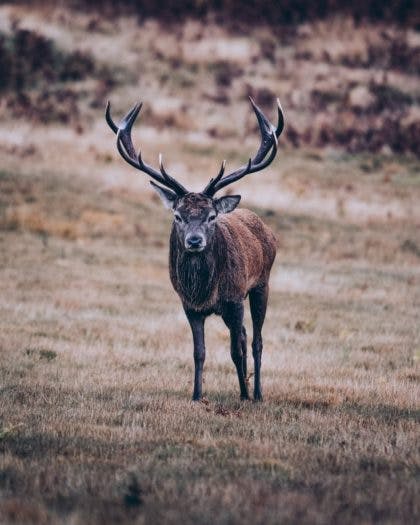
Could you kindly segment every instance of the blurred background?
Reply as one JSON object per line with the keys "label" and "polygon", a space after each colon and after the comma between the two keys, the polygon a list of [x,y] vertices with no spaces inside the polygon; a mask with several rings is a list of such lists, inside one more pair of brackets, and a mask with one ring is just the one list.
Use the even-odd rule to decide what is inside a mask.
{"label": "blurred background", "polygon": [[[248,5],[235,2],[175,2],[168,0],[156,6],[154,2],[1,2],[0,35],[1,150],[4,168],[40,173],[56,171],[62,178],[80,176],[106,186],[116,185],[148,189],[146,177],[127,168],[117,156],[112,133],[104,123],[103,114],[107,99],[111,99],[114,118],[118,121],[137,100],[144,101],[144,108],[133,135],[148,161],[156,164],[159,151],[163,151],[168,169],[193,189],[199,190],[218,169],[220,161],[225,157],[232,168],[245,161],[258,144],[257,126],[247,98],[251,94],[271,119],[275,119],[275,98],[280,97],[288,121],[281,142],[280,158],[267,175],[250,178],[240,188],[255,204],[274,205],[335,216],[343,212],[343,201],[348,200],[347,213],[357,219],[361,211],[370,216],[405,215],[387,183],[394,179],[404,179],[403,186],[416,178],[420,131],[420,60],[419,11],[412,1],[379,2],[289,1],[274,2],[260,1]],[[379,184],[368,195],[334,173],[354,161],[357,154],[356,168],[367,174],[380,173]],[[305,158],[321,173],[330,161],[334,194],[321,193],[324,179],[311,173],[305,178]],[[380,193],[387,193],[387,202],[377,202]],[[335,193],[344,188],[344,196]],[[407,156],[400,166],[400,156]]]}
{"label": "blurred background", "polygon": [[[0,469],[0,521],[10,523],[195,523],[370,523],[386,520],[393,523],[417,523],[418,495],[415,442],[418,418],[420,267],[420,21],[418,2],[407,0],[292,0],[237,2],[232,0],[88,1],[0,2]],[[203,189],[225,158],[231,170],[246,162],[259,145],[258,126],[247,96],[251,95],[274,123],[278,96],[285,111],[286,125],[275,161],[265,171],[246,177],[230,188],[275,231],[280,244],[271,279],[270,304],[264,329],[263,378],[266,400],[262,408],[238,403],[236,379],[228,349],[228,335],[221,321],[213,318],[207,322],[206,403],[191,407],[192,354],[190,333],[178,299],[169,282],[167,255],[171,218],[149,186],[148,177],[127,165],[120,157],[103,114],[108,99],[116,122],[139,100],[145,104],[133,130],[133,140],[147,162],[157,167],[161,151],[169,173],[194,192]]]}

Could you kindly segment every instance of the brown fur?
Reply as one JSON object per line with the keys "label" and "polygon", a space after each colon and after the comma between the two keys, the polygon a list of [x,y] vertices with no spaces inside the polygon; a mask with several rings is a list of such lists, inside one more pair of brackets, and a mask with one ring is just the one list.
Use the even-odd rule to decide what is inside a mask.
{"label": "brown fur", "polygon": [[186,252],[177,237],[174,226],[171,233],[170,246],[170,275],[173,286],[183,302],[185,308],[210,313],[220,313],[221,302],[239,302],[245,298],[250,289],[260,286],[268,281],[269,275],[276,253],[276,241],[275,236],[256,214],[246,209],[240,209],[225,215],[220,215],[217,222],[215,234],[210,245],[206,251],[196,254],[190,254]]}

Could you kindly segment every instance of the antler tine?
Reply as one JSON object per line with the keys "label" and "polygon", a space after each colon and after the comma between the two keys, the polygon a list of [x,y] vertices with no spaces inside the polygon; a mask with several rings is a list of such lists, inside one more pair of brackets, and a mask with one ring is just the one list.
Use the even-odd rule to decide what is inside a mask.
{"label": "antler tine", "polygon": [[275,134],[276,134],[277,139],[279,137],[282,132],[284,128],[285,121],[284,117],[284,113],[279,99],[278,97],[276,101],[277,103],[278,119],[278,123]]}
{"label": "antler tine", "polygon": [[222,177],[224,173],[226,165],[226,160],[223,160],[218,174],[215,178],[211,178],[209,182],[205,188],[202,193],[205,194],[210,190],[212,186],[218,182]]}
{"label": "antler tine", "polygon": [[260,130],[261,136],[261,143],[259,148],[252,162],[254,164],[261,162],[266,155],[269,150],[272,146],[272,132],[276,130],[276,129],[266,117],[263,113],[261,109],[256,105],[252,97],[249,97],[252,106],[256,115]]}
{"label": "antler tine", "polygon": [[284,126],[284,115],[279,101],[277,98],[278,121],[276,128],[267,118],[251,97],[249,97],[252,106],[256,115],[261,135],[261,142],[258,150],[254,158],[250,158],[247,164],[222,178],[220,174],[209,182],[203,193],[209,196],[213,196],[218,191],[224,187],[238,180],[248,174],[262,170],[270,164],[276,156],[278,143],[277,139],[283,130]]}
{"label": "antler tine", "polygon": [[135,120],[136,120],[138,115],[140,112],[142,108],[143,103],[138,103],[130,110],[122,120],[120,126],[126,133],[130,133]]}
{"label": "antler tine", "polygon": [[188,190],[185,188],[166,172],[166,171],[163,164],[163,157],[162,153],[159,153],[159,165],[160,171],[165,180],[173,187],[177,187],[179,193],[184,194],[188,193]]}
{"label": "antler tine", "polygon": [[[129,163],[135,167],[136,167],[136,163],[137,155],[131,139],[131,130],[134,123],[142,107],[142,103],[135,105],[126,115],[122,120],[118,128],[117,137],[117,147],[120,141],[124,147],[124,149],[133,162]],[[125,160],[128,159],[124,156]],[[120,148],[118,148],[120,152],[121,154]]]}
{"label": "antler tine", "polygon": [[118,126],[116,125],[112,119],[110,114],[110,110],[111,106],[110,101],[107,101],[105,116],[107,122],[110,127],[115,134],[117,134],[118,130]]}
{"label": "antler tine", "polygon": [[131,129],[142,107],[142,103],[136,104],[125,116],[118,127],[114,122],[110,113],[110,103],[108,102],[106,108],[105,117],[108,124],[112,130],[117,136],[117,148],[120,154],[127,163],[139,170],[142,171],[161,184],[172,190],[178,195],[184,195],[188,192],[183,186],[161,169],[161,174],[156,170],[145,162],[143,160],[140,152],[137,154],[133,145],[131,135]]}
{"label": "antler tine", "polygon": [[159,168],[162,175],[165,179],[170,180],[171,178],[169,174],[166,171],[163,164],[163,157],[162,153],[159,153]]}

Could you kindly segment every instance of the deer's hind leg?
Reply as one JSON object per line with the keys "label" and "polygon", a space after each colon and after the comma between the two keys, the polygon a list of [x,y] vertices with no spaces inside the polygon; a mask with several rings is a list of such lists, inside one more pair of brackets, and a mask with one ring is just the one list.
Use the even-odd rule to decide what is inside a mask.
{"label": "deer's hind leg", "polygon": [[231,345],[231,356],[237,370],[241,396],[241,399],[249,399],[248,389],[246,382],[246,332],[243,326],[243,320],[244,310],[243,303],[229,302],[224,305],[222,316],[223,319],[230,331]]}
{"label": "deer's hind leg", "polygon": [[265,319],[269,290],[268,283],[264,283],[264,284],[249,291],[249,298],[251,314],[253,326],[253,337],[252,346],[254,362],[254,399],[260,401],[264,398],[262,396],[261,379],[260,375],[261,369],[261,359],[263,347],[262,332],[262,327]]}
{"label": "deer's hind leg", "polygon": [[242,358],[243,365],[243,369],[245,378],[246,381],[247,379],[247,334],[245,326],[244,325],[242,326],[241,337]]}

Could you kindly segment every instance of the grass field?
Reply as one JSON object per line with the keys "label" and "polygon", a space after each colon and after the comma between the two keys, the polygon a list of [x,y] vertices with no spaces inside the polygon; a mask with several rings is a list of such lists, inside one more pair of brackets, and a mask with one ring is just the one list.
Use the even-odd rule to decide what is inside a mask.
{"label": "grass field", "polygon": [[[243,195],[242,206],[252,208],[274,229],[280,244],[271,279],[271,295],[265,327],[262,374],[264,403],[241,402],[226,329],[218,317],[207,320],[207,351],[203,402],[192,403],[193,364],[191,335],[179,301],[169,282],[167,258],[170,217],[153,195],[144,176],[123,165],[102,115],[103,107],[85,106],[79,122],[44,124],[7,114],[0,133],[1,170],[0,175],[0,523],[79,524],[129,523],[202,524],[292,524],[419,523],[420,237],[420,163],[414,155],[396,155],[389,152],[349,154],[333,147],[292,149],[285,138],[275,164],[263,174],[245,179],[234,188]],[[177,67],[165,86],[167,97],[155,102],[157,64],[145,61],[146,74],[138,81],[149,107],[135,137],[151,160],[162,149],[170,171],[196,190],[204,185],[225,156],[233,166],[254,150],[256,141],[242,94],[237,102],[214,102],[215,91],[202,98],[209,67],[224,79],[226,65],[194,66],[206,48],[186,45],[181,53],[188,66]],[[137,65],[158,26],[147,23],[139,41],[130,38],[139,31],[134,22],[120,19],[114,29],[110,21],[97,21],[84,44],[100,57],[107,53],[115,67],[123,48],[128,65]],[[26,27],[39,27],[70,50],[86,28],[86,15],[47,14],[18,7],[2,7],[3,24],[7,17],[18,16]],[[108,95],[115,102],[117,115],[138,96],[139,85],[134,82],[114,86]],[[156,38],[152,46],[164,55],[163,62],[176,61],[177,50]],[[228,40],[240,63],[244,41],[251,51],[258,40],[254,33],[248,40]],[[260,83],[288,91],[292,87],[272,78],[263,62]],[[76,86],[81,94],[91,93],[92,84],[84,80]],[[187,24],[186,33],[193,42],[197,25]],[[234,81],[232,91],[239,94],[241,84]],[[170,92],[181,93],[179,100],[170,98]],[[253,73],[243,65],[248,81]]]}
{"label": "grass field", "polygon": [[192,348],[188,325],[167,277],[167,238],[169,219],[158,203],[143,195],[114,190],[99,192],[91,183],[58,181],[54,174],[42,177],[2,174],[0,185],[9,202],[17,202],[0,235],[1,251],[1,494],[0,509],[3,523],[50,523],[158,522],[173,523],[327,523],[415,523],[418,516],[418,469],[419,297],[418,229],[401,221],[360,225],[258,208],[279,235],[280,249],[273,273],[263,358],[264,404],[240,403],[235,369],[230,360],[227,330],[218,318],[207,322],[208,354],[205,369],[205,403],[190,402],[193,372]]}

